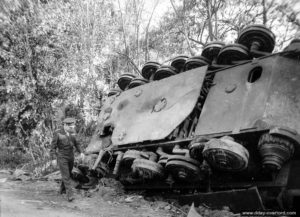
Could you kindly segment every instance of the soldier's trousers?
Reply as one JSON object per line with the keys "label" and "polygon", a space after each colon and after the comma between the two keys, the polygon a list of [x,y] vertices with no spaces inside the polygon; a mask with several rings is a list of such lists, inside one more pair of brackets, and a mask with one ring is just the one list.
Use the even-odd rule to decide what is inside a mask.
{"label": "soldier's trousers", "polygon": [[61,190],[63,190],[65,189],[68,196],[72,196],[73,192],[72,191],[72,186],[71,177],[72,171],[74,164],[74,158],[68,158],[59,156],[57,159],[58,161],[59,168],[61,173],[62,181],[61,186]]}

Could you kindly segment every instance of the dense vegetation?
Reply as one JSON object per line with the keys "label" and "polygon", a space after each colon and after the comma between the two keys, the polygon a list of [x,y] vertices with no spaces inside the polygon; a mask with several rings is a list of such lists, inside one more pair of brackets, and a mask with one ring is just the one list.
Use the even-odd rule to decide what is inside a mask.
{"label": "dense vegetation", "polygon": [[[48,150],[53,132],[60,125],[66,109],[78,117],[78,131],[83,143],[86,144],[95,124],[96,117],[101,107],[101,102],[108,89],[114,87],[118,76],[123,73],[139,74],[142,66],[148,59],[166,63],[173,57],[179,54],[193,55],[200,52],[205,43],[214,40],[222,40],[228,43],[234,42],[238,34],[245,26],[255,23],[263,24],[272,29],[276,36],[276,51],[280,50],[300,34],[299,3],[295,0],[290,1],[262,0],[154,0],[150,3],[144,0],[44,0],[1,0],[0,10],[0,167],[7,165],[13,167],[28,162],[39,164],[48,160],[49,154]],[[169,7],[164,14],[160,13],[164,7]]]}

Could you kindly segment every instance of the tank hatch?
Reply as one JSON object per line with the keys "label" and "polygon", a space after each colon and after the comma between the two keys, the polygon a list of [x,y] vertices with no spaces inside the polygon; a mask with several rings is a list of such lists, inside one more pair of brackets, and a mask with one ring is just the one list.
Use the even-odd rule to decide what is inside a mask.
{"label": "tank hatch", "polygon": [[110,107],[111,112],[109,116],[101,115],[104,127],[107,126],[113,126],[112,138],[112,145],[120,145],[147,141],[160,140],[166,138],[179,124],[183,122],[192,111],[197,103],[204,78],[207,70],[207,66],[198,68],[164,79],[133,88],[123,92],[114,100]]}

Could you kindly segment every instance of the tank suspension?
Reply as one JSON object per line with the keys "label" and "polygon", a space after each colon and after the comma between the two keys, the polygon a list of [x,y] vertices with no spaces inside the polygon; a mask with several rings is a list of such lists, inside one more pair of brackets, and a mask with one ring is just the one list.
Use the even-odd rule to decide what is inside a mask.
{"label": "tank suspension", "polygon": [[271,134],[267,133],[263,135],[262,135],[259,141],[258,145],[258,149],[262,159],[263,168],[264,168],[270,171],[275,172],[280,170],[284,163],[291,159],[295,151],[295,142],[286,136],[285,135],[275,134]]}
{"label": "tank suspension", "polygon": [[120,167],[121,162],[123,158],[124,154],[122,151],[118,151],[117,153],[116,151],[117,156],[116,161],[113,172],[113,175],[118,175]]}
{"label": "tank suspension", "polygon": [[194,136],[194,132],[198,122],[198,118],[196,115],[193,119],[189,130],[188,137],[189,138],[193,136]]}
{"label": "tank suspension", "polygon": [[106,152],[102,149],[103,150],[100,150],[97,158],[92,168],[92,170],[95,170],[102,159],[105,153]]}
{"label": "tank suspension", "polygon": [[247,149],[239,143],[235,142],[232,138],[228,136],[223,137],[219,139],[213,138],[206,143],[204,148],[202,152],[204,159],[209,163],[212,168],[223,171],[237,172],[245,170],[248,166],[249,158],[249,153]]}
{"label": "tank suspension", "polygon": [[191,123],[191,118],[189,117],[183,122],[182,127],[177,138],[178,139],[188,138],[187,137],[189,132],[188,128],[189,130],[190,121]]}
{"label": "tank suspension", "polygon": [[158,147],[156,151],[156,152],[159,156],[159,159],[158,163],[164,167],[166,165],[167,161],[167,159],[172,155],[165,153],[167,152],[164,152],[162,147]]}
{"label": "tank suspension", "polygon": [[156,153],[145,150],[141,152],[148,156],[147,157],[146,159],[142,158],[138,158],[134,160],[132,165],[131,167],[132,173],[136,175],[144,180],[149,180],[157,178],[159,179],[163,177],[164,175],[164,169],[162,165],[156,162],[158,158],[157,154]]}
{"label": "tank suspension", "polygon": [[185,155],[183,156],[189,157],[189,150],[187,149],[181,148],[180,145],[176,144],[173,149],[172,152],[173,154],[180,155]]}

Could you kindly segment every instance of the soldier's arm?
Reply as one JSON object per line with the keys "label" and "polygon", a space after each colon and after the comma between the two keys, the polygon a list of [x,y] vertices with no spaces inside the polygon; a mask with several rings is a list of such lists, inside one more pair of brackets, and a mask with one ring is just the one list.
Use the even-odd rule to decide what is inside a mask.
{"label": "soldier's arm", "polygon": [[58,133],[55,132],[51,143],[50,154],[51,159],[54,159],[56,156],[56,152],[58,140]]}
{"label": "soldier's arm", "polygon": [[82,153],[80,146],[80,145],[77,138],[74,136],[73,139],[74,139],[74,143],[76,150],[80,153]]}

